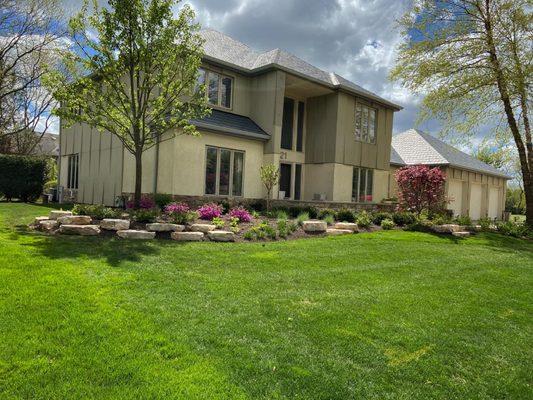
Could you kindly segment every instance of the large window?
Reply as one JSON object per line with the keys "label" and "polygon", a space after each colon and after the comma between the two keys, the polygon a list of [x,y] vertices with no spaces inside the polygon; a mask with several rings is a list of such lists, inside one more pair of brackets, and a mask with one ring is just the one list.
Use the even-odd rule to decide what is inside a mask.
{"label": "large window", "polygon": [[364,142],[371,143],[376,143],[377,119],[377,110],[373,108],[367,106],[360,103],[356,103],[355,118],[355,135],[356,139]]}
{"label": "large window", "polygon": [[[289,150],[303,151],[305,108],[305,103],[301,101],[296,102],[294,99],[286,97],[284,99],[281,144],[281,148]],[[294,149],[294,142],[296,142],[296,145]]]}
{"label": "large window", "polygon": [[78,189],[79,161],[79,154],[73,154],[68,156],[68,172],[67,189]]}
{"label": "large window", "polygon": [[243,180],[244,154],[243,152],[213,147],[208,146],[206,150],[206,164],[205,187],[205,195],[234,196],[243,196]]}
{"label": "large window", "polygon": [[357,202],[373,202],[373,169],[358,168],[354,168],[353,172],[352,193],[352,201]]}
{"label": "large window", "polygon": [[233,78],[211,71],[203,69],[199,69],[198,86],[206,84],[206,94],[208,101],[210,104],[226,108],[231,108],[232,104],[232,98]]}

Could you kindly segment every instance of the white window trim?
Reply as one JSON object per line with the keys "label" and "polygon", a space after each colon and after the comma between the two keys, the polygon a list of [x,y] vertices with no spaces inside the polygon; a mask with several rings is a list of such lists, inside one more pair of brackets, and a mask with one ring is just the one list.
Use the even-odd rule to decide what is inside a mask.
{"label": "white window trim", "polygon": [[[374,203],[374,192],[375,170],[370,168],[358,167],[353,167],[353,174],[357,171],[358,175],[356,195],[355,200],[352,196],[352,202],[370,204]],[[366,173],[365,180],[365,199],[368,195],[372,195],[372,201],[360,201],[361,194],[360,191],[361,174],[363,171]],[[368,178],[369,172],[372,172],[372,186],[369,192],[369,182]],[[352,177],[352,193],[353,195],[353,175]]]}
{"label": "white window trim", "polygon": [[[233,197],[240,198],[244,197],[245,169],[246,152],[242,150],[230,149],[216,146],[206,145],[205,153],[204,172],[204,196],[215,197]],[[215,186],[215,194],[206,194],[207,187],[206,182],[207,157],[207,153],[209,148],[216,149],[217,153],[216,165]],[[220,192],[219,188],[220,184],[220,172],[221,154],[221,150],[225,150],[230,151],[230,161],[229,184],[229,194],[219,194]],[[233,185],[234,163],[234,157],[235,153],[243,153],[243,166],[241,188],[241,195],[233,195]]]}

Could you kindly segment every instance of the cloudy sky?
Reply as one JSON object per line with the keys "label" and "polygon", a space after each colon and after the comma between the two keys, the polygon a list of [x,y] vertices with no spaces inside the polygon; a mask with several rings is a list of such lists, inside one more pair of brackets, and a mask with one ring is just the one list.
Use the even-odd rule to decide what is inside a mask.
{"label": "cloudy sky", "polygon": [[[407,10],[413,0],[183,0],[193,7],[202,26],[218,30],[260,51],[282,48],[326,71],[335,72],[372,91],[403,106],[404,110],[395,114],[394,133],[401,132],[414,126],[418,108],[418,99],[388,80],[388,73],[395,60],[397,47],[401,40],[395,21]],[[81,0],[64,0],[66,11],[71,13],[79,7]],[[425,130],[435,130],[434,124],[427,123],[418,127]]]}

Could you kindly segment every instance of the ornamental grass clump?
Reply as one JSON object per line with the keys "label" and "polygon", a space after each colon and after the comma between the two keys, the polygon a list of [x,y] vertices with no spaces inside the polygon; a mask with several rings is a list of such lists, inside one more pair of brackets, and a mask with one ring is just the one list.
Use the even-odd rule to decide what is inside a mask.
{"label": "ornamental grass clump", "polygon": [[188,205],[184,203],[180,203],[172,202],[174,203],[167,204],[164,209],[165,214],[169,220],[176,224],[185,224],[197,218],[198,214],[190,209]]}
{"label": "ornamental grass clump", "polygon": [[223,208],[221,205],[214,203],[208,203],[203,205],[197,210],[199,215],[199,218],[203,220],[213,220],[213,218],[218,218],[222,216],[223,212]]}
{"label": "ornamental grass clump", "polygon": [[252,215],[244,207],[240,206],[241,207],[236,207],[231,209],[229,213],[229,217],[236,218],[241,223],[246,222],[250,222],[252,219]]}

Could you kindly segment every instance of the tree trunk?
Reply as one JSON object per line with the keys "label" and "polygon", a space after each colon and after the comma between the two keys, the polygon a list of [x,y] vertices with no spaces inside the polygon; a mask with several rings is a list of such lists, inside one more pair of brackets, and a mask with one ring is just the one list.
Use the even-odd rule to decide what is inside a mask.
{"label": "tree trunk", "polygon": [[526,184],[525,179],[526,179],[524,176],[524,190],[526,202],[526,224],[528,224],[533,230],[533,182],[529,182],[529,184]]}
{"label": "tree trunk", "polygon": [[142,185],[142,151],[137,150],[135,154],[135,180],[134,203],[134,209],[139,209],[140,205]]}

